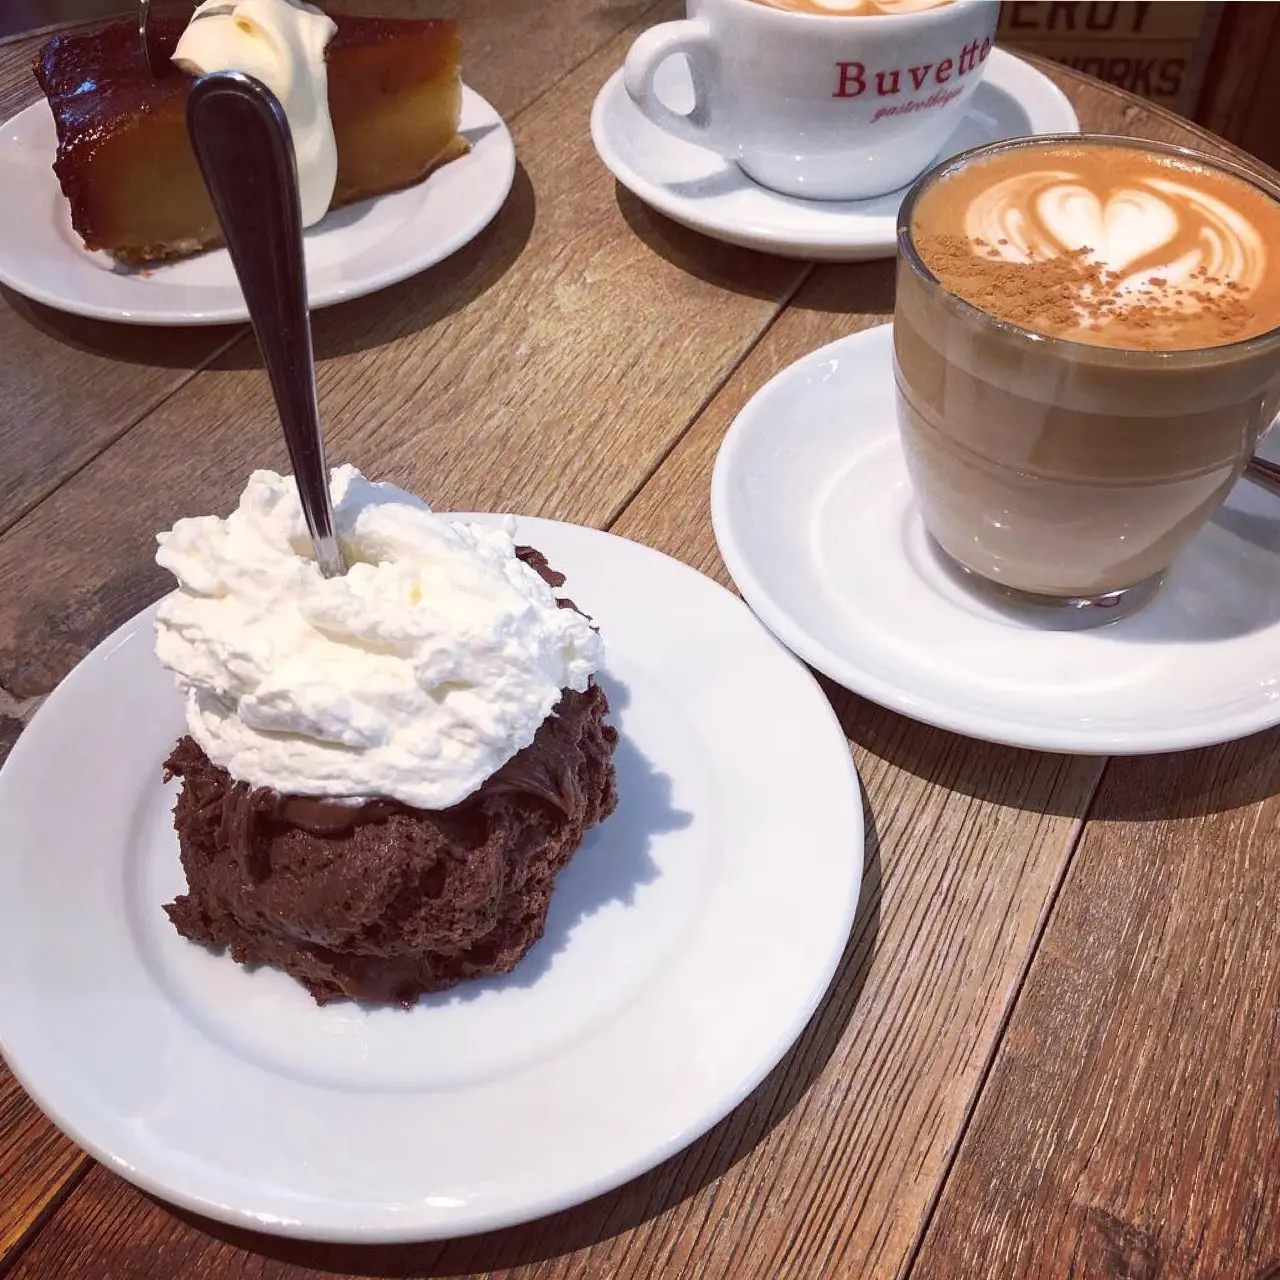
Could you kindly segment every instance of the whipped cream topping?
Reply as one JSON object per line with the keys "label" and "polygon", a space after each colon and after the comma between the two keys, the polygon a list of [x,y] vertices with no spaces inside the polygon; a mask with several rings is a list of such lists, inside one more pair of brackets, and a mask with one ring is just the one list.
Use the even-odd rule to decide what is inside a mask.
{"label": "whipped cream topping", "polygon": [[303,226],[311,226],[324,216],[332,199],[337,177],[337,148],[329,111],[325,49],[338,28],[326,14],[301,0],[205,0],[196,9],[173,54],[173,63],[193,76],[226,70],[242,71],[265,84],[280,101],[289,124],[296,159]]}
{"label": "whipped cream topping", "polygon": [[188,730],[209,757],[239,781],[301,796],[392,797],[414,808],[440,809],[459,803],[531,740],[565,688],[583,691],[603,655],[600,638],[581,614],[559,606],[553,590],[515,555],[512,521],[502,528],[455,521],[434,514],[426,503],[390,484],[372,483],[350,466],[334,469],[331,479],[337,534],[350,568],[341,578],[325,579],[316,565],[293,478],[257,470],[231,516],[184,518],[158,537],[157,562],[178,579],[178,590],[161,604],[156,622],[156,652],[186,695]]}
{"label": "whipped cream topping", "polygon": [[[1028,263],[1086,249],[1089,259],[1118,277],[1113,290],[1117,296],[1136,295],[1152,286],[1194,289],[1196,294],[1245,296],[1260,287],[1267,269],[1266,246],[1261,232],[1242,212],[1190,182],[1156,174],[1138,174],[1104,191],[1094,189],[1078,173],[1060,167],[1014,174],[976,194],[965,213],[965,234],[1008,262]],[[1188,293],[1182,309],[1196,309],[1197,298]]]}

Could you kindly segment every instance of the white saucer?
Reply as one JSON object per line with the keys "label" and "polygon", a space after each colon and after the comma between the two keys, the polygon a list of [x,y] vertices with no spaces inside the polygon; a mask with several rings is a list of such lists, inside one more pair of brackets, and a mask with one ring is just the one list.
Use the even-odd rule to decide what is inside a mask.
{"label": "white saucer", "polygon": [[816,682],[732,594],[686,566],[632,542],[580,527],[522,517],[519,532],[568,575],[567,591],[601,626],[608,652],[601,678],[622,735],[617,754],[619,806],[559,876],[545,936],[511,975],[424,999],[410,1011],[315,1004],[300,986],[274,969],[248,971],[177,936],[161,907],[184,887],[161,762],[183,727],[182,703],[152,654],[152,607],[108,638],[59,687],[23,733],[0,776],[0,1046],[22,1084],[66,1132],[124,1177],[183,1207],[248,1228],[309,1238],[362,1242],[440,1238],[509,1225],[583,1201],[645,1171],[696,1138],[738,1104],[782,1057],[816,1008],[847,943],[860,885],[864,820],[846,739]]}
{"label": "white saucer", "polygon": [[[245,321],[248,316],[229,255],[222,249],[140,271],[124,267],[104,252],[87,252],[71,225],[69,209],[52,169],[56,140],[53,116],[43,99],[0,125],[0,185],[7,195],[0,207],[0,281],[30,298],[67,312],[128,323],[170,325]],[[472,151],[415,186],[333,212],[304,234],[310,306],[318,308],[374,292],[428,268],[467,244],[494,218],[510,190],[516,168],[512,138],[496,111],[475,92],[464,86],[461,131],[471,141]]]}
{"label": "white saucer", "polygon": [[1132,617],[1087,633],[1046,630],[1036,618],[982,602],[943,563],[926,536],[911,493],[896,429],[890,326],[884,325],[822,347],[774,377],[742,410],[721,445],[712,480],[712,514],[718,544],[733,579],[758,616],[799,656],[844,686],[916,719],[983,739],[1046,750],[1092,753],[1141,753],[1191,748],[1239,737],[1280,723],[1280,501],[1244,481],[1236,486],[1222,511],[1182,554],[1157,598]]}
{"label": "white saucer", "polygon": [[[815,260],[860,260],[894,255],[896,215],[905,190],[867,201],[845,202],[807,201],[775,193],[752,182],[734,163],[694,144],[672,137],[644,116],[626,93],[620,69],[606,82],[595,101],[591,121],[592,136],[599,155],[618,181],[654,208],[678,222],[726,242],[790,257]],[[938,158],[944,158],[975,146],[1021,135],[1079,131],[1078,118],[1065,96],[1045,75],[1012,55],[996,48],[965,116]],[[686,112],[694,102],[687,64],[674,56],[660,68],[655,82],[660,97],[675,110]]]}

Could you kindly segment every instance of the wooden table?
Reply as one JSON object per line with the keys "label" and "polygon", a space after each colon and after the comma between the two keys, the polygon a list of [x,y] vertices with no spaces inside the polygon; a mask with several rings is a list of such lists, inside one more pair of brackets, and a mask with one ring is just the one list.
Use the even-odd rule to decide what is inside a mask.
{"label": "wooden table", "polygon": [[[0,1066],[0,1268],[17,1280],[310,1275],[586,1277],[1210,1277],[1280,1277],[1280,870],[1280,734],[1182,755],[1105,761],[1002,749],[925,728],[828,685],[866,789],[869,857],[860,914],[839,974],[807,1032],[760,1088],[709,1135],[650,1174],[579,1208],[515,1230],[442,1244],[359,1250],[263,1239],[175,1212],[99,1167],[59,1135]],[[653,545],[724,581],[706,500],[714,452],[733,416],[768,377],[818,345],[886,319],[893,303],[891,263],[816,267],[731,248],[672,225],[616,185],[596,157],[587,130],[592,99],[640,28],[676,14],[679,0],[444,0],[463,20],[469,79],[510,121],[521,162],[513,194],[491,229],[440,267],[383,293],[316,314],[319,390],[333,457],[420,491],[444,509],[508,509],[595,525]],[[0,301],[0,757],[53,685],[107,632],[166,589],[152,558],[154,533],[182,514],[229,509],[253,465],[283,466],[286,458],[253,338],[243,329],[135,330],[66,317],[6,293]],[[1094,82],[1054,70],[1089,128],[1217,146],[1188,124]],[[22,40],[0,46],[0,116],[33,98]]]}

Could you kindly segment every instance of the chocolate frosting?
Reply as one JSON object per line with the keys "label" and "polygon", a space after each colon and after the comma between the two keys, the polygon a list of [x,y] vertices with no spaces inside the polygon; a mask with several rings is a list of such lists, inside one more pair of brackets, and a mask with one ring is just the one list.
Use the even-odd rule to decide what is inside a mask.
{"label": "chocolate frosting", "polygon": [[[259,834],[274,824],[287,824],[322,838],[344,834],[359,824],[383,821],[395,812],[419,817],[426,813],[388,797],[354,798],[303,796],[233,781],[217,801],[220,810],[218,844],[230,850],[246,871],[250,870]],[[571,743],[560,736],[540,733],[534,744],[518,753],[471,795],[447,812],[457,813],[469,806],[482,805],[487,797],[505,794],[525,794],[550,805],[569,817],[580,803],[580,790],[575,775],[577,759]]]}
{"label": "chocolate frosting", "polygon": [[566,692],[529,746],[467,799],[445,811],[414,810],[389,800],[347,802],[292,796],[238,784],[188,736],[177,742],[165,769],[183,780],[174,814],[188,890],[164,907],[181,935],[206,946],[227,947],[239,963],[276,965],[296,977],[320,1002],[341,996],[409,1004],[421,993],[445,989],[462,980],[510,970],[541,935],[556,874],[578,849],[586,829],[608,816],[617,802],[612,757],[618,734],[606,721],[609,702],[594,682],[583,692]]}

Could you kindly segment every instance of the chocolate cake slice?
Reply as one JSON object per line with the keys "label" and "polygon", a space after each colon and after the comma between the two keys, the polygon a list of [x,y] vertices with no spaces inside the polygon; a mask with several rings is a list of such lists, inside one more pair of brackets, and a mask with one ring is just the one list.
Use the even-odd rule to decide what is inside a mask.
{"label": "chocolate cake slice", "polygon": [[[609,710],[606,694],[592,681],[584,692],[566,691],[533,740],[462,802],[444,810],[413,809],[391,798],[352,802],[289,795],[236,780],[209,759],[192,737],[182,737],[165,764],[166,776],[183,779],[174,815],[188,891],[164,908],[181,935],[206,946],[229,948],[236,962],[275,965],[301,981],[320,1004],[336,997],[411,1005],[421,994],[440,991],[467,979],[510,971],[542,935],[556,874],[579,848],[586,830],[609,815],[617,804],[613,758],[618,731],[604,722]],[[536,551],[519,547],[518,555],[554,587],[564,582]]]}

